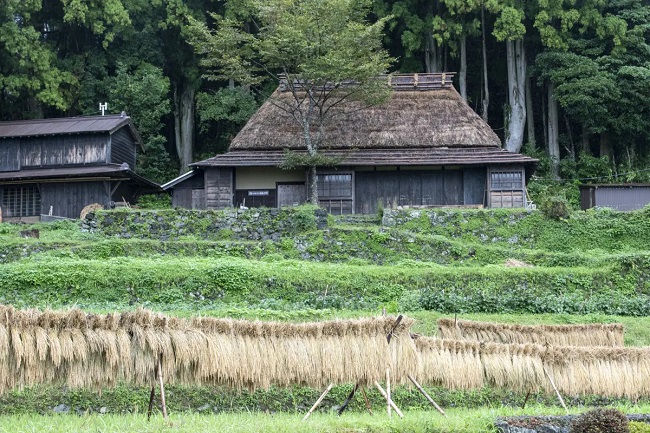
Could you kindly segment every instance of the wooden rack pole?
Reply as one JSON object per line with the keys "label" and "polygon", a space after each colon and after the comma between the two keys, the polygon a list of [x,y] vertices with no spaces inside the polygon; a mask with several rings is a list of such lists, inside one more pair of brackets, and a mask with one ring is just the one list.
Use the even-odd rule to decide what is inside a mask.
{"label": "wooden rack pole", "polygon": [[569,413],[568,409],[559,391],[554,382],[554,381],[544,366],[543,370],[550,382],[557,395],[562,406],[565,409],[567,416]]}
{"label": "wooden rack pole", "polygon": [[447,416],[443,410],[429,395],[415,379],[410,374],[406,376],[409,378],[409,379],[424,396],[435,408],[438,411],[444,416],[447,417]]}
{"label": "wooden rack pole", "polygon": [[333,384],[330,384],[327,388],[321,395],[308,412],[304,417],[303,420],[304,422],[318,406],[333,387]]}
{"label": "wooden rack pole", "polygon": [[397,414],[402,418],[404,417],[403,413],[400,410],[388,396],[384,390],[378,382],[374,382],[375,387],[376,387],[382,396],[387,400],[388,404],[390,404]]}
{"label": "wooden rack pole", "polygon": [[147,418],[148,422],[150,420],[152,413],[155,395],[155,383],[153,384],[151,388],[149,403],[148,407]]}
{"label": "wooden rack pole", "polygon": [[362,386],[362,391],[366,407],[370,415],[372,415],[373,414],[370,403],[365,390],[365,385],[363,388]]}
{"label": "wooden rack pole", "polygon": [[530,396],[531,392],[530,390],[526,393],[525,399],[522,405],[522,409],[524,409]]}
{"label": "wooden rack pole", "polygon": [[343,404],[338,411],[338,415],[340,416],[345,410],[354,396],[356,392],[359,387],[358,381],[346,399]]}
{"label": "wooden rack pole", "polygon": [[157,366],[158,372],[158,376],[160,388],[161,400],[161,405],[163,414],[163,418],[166,420],[168,418],[165,397],[164,384],[163,380],[162,369],[162,353],[159,358],[158,367]]}
{"label": "wooden rack pole", "polygon": [[392,401],[391,396],[390,379],[389,368],[387,368],[386,371],[386,390],[388,402],[387,403],[387,411],[389,418],[392,416],[391,407],[390,402]]}

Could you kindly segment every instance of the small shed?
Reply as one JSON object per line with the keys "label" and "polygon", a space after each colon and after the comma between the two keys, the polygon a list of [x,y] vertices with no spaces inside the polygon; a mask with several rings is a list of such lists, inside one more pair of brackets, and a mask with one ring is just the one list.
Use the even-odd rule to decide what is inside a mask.
{"label": "small shed", "polygon": [[115,202],[127,202],[133,204],[141,193],[161,192],[160,186],[135,173],[136,148],[141,145],[141,140],[130,118],[125,115],[107,115],[82,117],[0,122],[0,206],[5,220],[39,221],[41,214],[72,218],[79,218],[81,210],[88,204],[97,203],[105,206]]}
{"label": "small shed", "polygon": [[581,210],[585,210],[594,207],[606,207],[621,211],[630,211],[637,210],[642,208],[650,203],[650,183],[630,183],[628,184],[598,184],[580,185]]}

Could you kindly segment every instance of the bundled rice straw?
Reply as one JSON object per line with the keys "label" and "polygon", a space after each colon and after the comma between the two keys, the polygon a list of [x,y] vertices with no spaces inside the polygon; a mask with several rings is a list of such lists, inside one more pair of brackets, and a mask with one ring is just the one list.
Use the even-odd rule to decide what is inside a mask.
{"label": "bundled rice straw", "polygon": [[389,345],[386,338],[396,320],[390,317],[297,324],[208,318],[181,319],[171,318],[144,310],[119,314],[100,315],[86,314],[79,310],[65,312],[26,310],[16,310],[12,307],[0,306],[0,392],[22,386],[43,383],[64,383],[73,388],[99,388],[126,382],[138,385],[150,384],[155,380],[156,367],[160,359],[165,381],[169,383],[226,385],[237,388],[250,388],[299,384],[320,387],[333,383],[371,383],[383,377],[386,367],[390,367],[394,382],[407,382],[406,375],[418,370],[418,355],[409,333],[413,321],[405,318],[396,329]]}
{"label": "bundled rice straw", "polygon": [[578,347],[554,347],[529,344],[523,345],[447,340],[425,337],[421,337],[415,340],[421,358],[420,379],[423,383],[444,386],[451,389],[467,389],[491,386],[526,392],[538,390],[553,391],[544,369],[552,376],[560,392],[572,395],[581,394],[592,394],[605,396],[634,398],[650,395],[650,348]]}
{"label": "bundled rice straw", "polygon": [[564,346],[599,346],[622,347],[624,343],[624,329],[622,324],[593,324],[571,325],[519,325],[447,319],[438,319],[438,337],[447,339],[492,342],[508,344],[534,344]]}

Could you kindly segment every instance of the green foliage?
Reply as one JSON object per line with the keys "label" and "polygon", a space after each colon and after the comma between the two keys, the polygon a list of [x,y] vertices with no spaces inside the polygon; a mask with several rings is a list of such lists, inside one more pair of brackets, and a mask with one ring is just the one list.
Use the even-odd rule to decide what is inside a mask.
{"label": "green foliage", "polygon": [[622,412],[616,409],[608,409],[598,408],[585,413],[573,421],[571,425],[571,433],[629,433],[628,419]]}
{"label": "green foliage", "polygon": [[139,197],[137,203],[138,207],[142,209],[167,209],[171,208],[171,196],[167,194],[147,194]]}
{"label": "green foliage", "polygon": [[629,422],[629,429],[630,433],[650,433],[650,424],[643,422]]}
{"label": "green foliage", "polygon": [[111,78],[109,107],[114,111],[124,111],[133,118],[134,123],[143,140],[144,153],[138,155],[138,170],[142,175],[155,181],[161,182],[173,177],[176,171],[165,148],[167,142],[161,131],[163,126],[162,119],[169,114],[171,109],[168,97],[170,86],[169,79],[163,75],[162,69],[150,64],[142,62],[133,70],[123,63],[118,64],[115,77]]}
{"label": "green foliage", "polygon": [[546,217],[557,220],[561,220],[569,218],[570,212],[569,204],[565,198],[556,196],[557,197],[551,197],[544,201],[540,202],[540,208]]}

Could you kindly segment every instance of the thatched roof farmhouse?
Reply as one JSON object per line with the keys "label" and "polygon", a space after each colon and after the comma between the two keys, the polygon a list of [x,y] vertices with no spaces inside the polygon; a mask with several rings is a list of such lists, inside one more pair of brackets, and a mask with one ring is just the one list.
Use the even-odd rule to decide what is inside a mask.
{"label": "thatched roof farmhouse", "polygon": [[[387,103],[363,109],[350,102],[342,106],[324,127],[319,148],[320,154],[336,162],[335,167],[319,167],[317,173],[320,204],[333,213],[374,213],[378,206],[395,207],[471,206],[476,207],[525,207],[525,179],[533,170],[536,160],[519,154],[510,153],[500,148],[500,140],[487,124],[463,101],[452,85],[453,74],[395,74],[389,79],[393,91]],[[302,130],[290,113],[280,108],[283,103],[292,104],[293,95],[281,85],[271,98],[251,118],[231,143],[229,152],[192,164],[192,171],[162,186],[173,189],[174,206],[212,209],[239,205],[277,207],[299,204],[307,200],[307,175],[305,169],[285,170],[278,168],[285,162],[287,149],[299,155],[306,154]]]}

